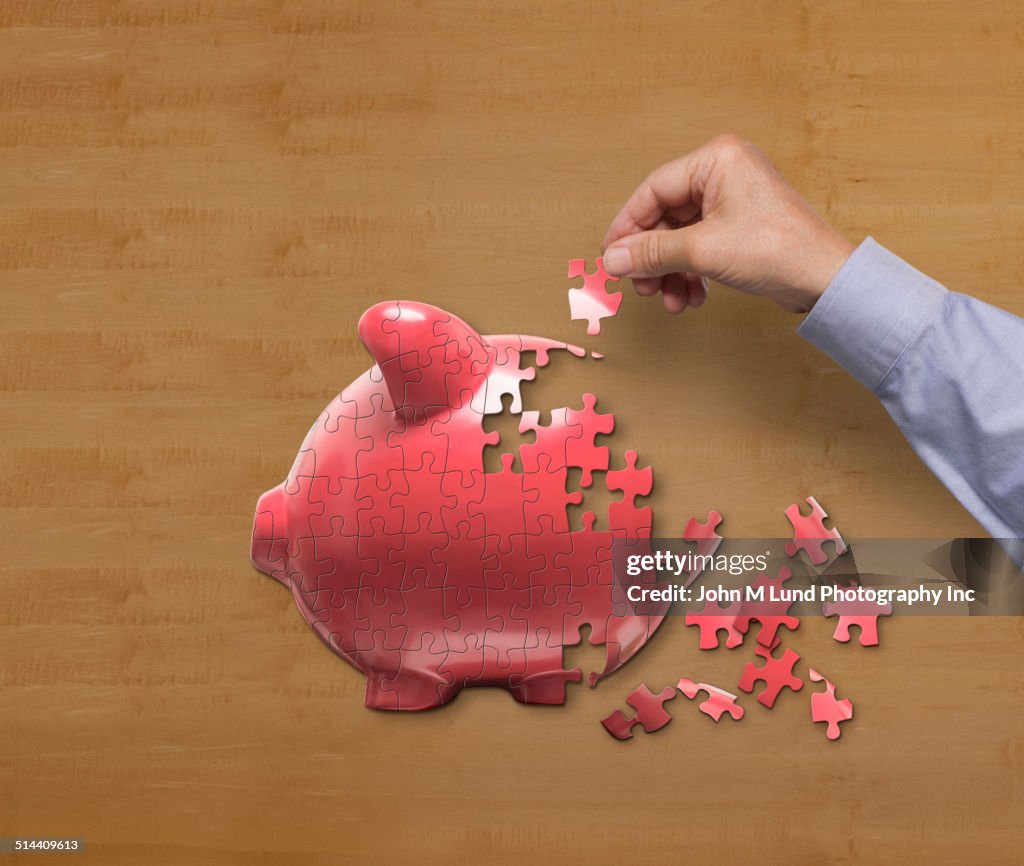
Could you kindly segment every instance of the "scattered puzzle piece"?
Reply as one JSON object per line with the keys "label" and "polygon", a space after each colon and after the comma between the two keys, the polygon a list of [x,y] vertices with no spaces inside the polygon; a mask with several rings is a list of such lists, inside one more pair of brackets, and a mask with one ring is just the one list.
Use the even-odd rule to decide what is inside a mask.
{"label": "scattered puzzle piece", "polygon": [[[694,518],[690,518],[683,531],[682,536],[684,540],[696,542],[696,555],[702,557],[713,556],[718,549],[722,541],[722,536],[717,533],[717,528],[722,521],[722,516],[719,512],[712,510],[703,524]],[[690,569],[688,579],[683,586],[689,587],[702,572],[702,568],[695,566]],[[702,559],[698,561],[702,563],[706,560]]]}
{"label": "scattered puzzle piece", "polygon": [[853,719],[853,703],[848,699],[838,700],[835,695],[836,690],[834,684],[812,668],[808,675],[813,682],[824,682],[826,686],[825,692],[814,692],[811,697],[811,716],[814,723],[827,723],[826,737],[830,740],[836,740],[841,736],[840,723]]}
{"label": "scattered puzzle piece", "polygon": [[685,617],[685,625],[698,627],[700,631],[700,640],[699,645],[701,650],[719,649],[719,633],[724,631],[726,635],[725,646],[731,649],[741,645],[749,626],[749,618],[743,615],[744,604],[741,600],[724,607],[707,602],[701,610],[688,612]]}
{"label": "scattered puzzle piece", "polygon": [[775,594],[773,598],[780,598],[784,585],[792,576],[792,571],[783,565],[775,578],[770,578],[765,574],[760,574],[750,587],[754,590],[760,589],[763,594],[763,600],[747,600],[743,602],[743,612],[748,622],[757,621],[760,626],[756,639],[759,645],[774,648],[779,642],[777,634],[779,628],[784,627],[794,632],[799,626],[799,618],[787,616],[792,602],[784,600],[773,600],[772,590]]}
{"label": "scattered puzzle piece", "polygon": [[794,540],[786,544],[785,549],[788,556],[796,558],[801,550],[806,553],[812,564],[819,565],[826,563],[829,559],[829,555],[824,548],[825,543],[833,542],[836,556],[842,555],[848,549],[845,542],[837,529],[825,527],[824,522],[829,516],[813,496],[806,499],[811,508],[810,514],[806,516],[801,513],[799,504],[795,503],[785,509],[785,514],[794,529]]}
{"label": "scattered puzzle piece", "polygon": [[687,678],[681,678],[678,683],[678,688],[689,699],[694,699],[701,690],[708,694],[708,698],[699,705],[699,709],[716,722],[720,721],[723,714],[728,713],[734,720],[738,721],[743,718],[744,710],[737,702],[737,696],[718,687],[703,682],[697,683]]}
{"label": "scattered puzzle piece", "polygon": [[624,740],[632,738],[632,728],[640,724],[646,733],[652,733],[662,728],[673,719],[664,708],[664,704],[676,697],[677,693],[673,687],[666,687],[656,695],[643,683],[626,698],[626,703],[636,711],[633,717],[628,717],[620,710],[616,710],[602,721],[602,725],[615,739]]}
{"label": "scattered puzzle piece", "polygon": [[762,682],[766,685],[757,698],[764,707],[772,708],[781,691],[786,688],[797,691],[803,688],[803,682],[793,674],[793,669],[800,656],[791,649],[786,649],[781,658],[772,657],[770,648],[759,647],[754,651],[766,661],[760,666],[749,662],[745,667],[738,687],[745,692],[752,693],[757,682]]}
{"label": "scattered puzzle piece", "polygon": [[[821,605],[824,617],[838,617],[833,637],[838,642],[847,643],[851,640],[850,627],[858,628],[860,645],[866,647],[877,646],[879,642],[878,633],[878,620],[880,616],[890,616],[892,612],[891,602],[881,605],[874,602],[853,600],[828,601]],[[854,581],[849,588],[856,588],[858,582]]]}
{"label": "scattered puzzle piece", "polygon": [[603,259],[599,257],[596,261],[596,269],[594,273],[587,273],[585,259],[574,259],[569,262],[568,274],[569,278],[584,277],[584,285],[580,288],[570,288],[568,292],[571,320],[586,320],[588,324],[587,335],[598,335],[601,328],[600,319],[617,315],[622,299],[622,292],[609,293],[605,288],[608,281],[617,282],[618,278],[606,274],[603,265]]}

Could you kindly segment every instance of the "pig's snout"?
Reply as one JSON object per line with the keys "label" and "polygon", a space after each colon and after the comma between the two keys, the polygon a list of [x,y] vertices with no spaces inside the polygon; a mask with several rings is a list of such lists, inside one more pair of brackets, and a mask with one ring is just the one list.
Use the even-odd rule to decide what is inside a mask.
{"label": "pig's snout", "polygon": [[285,584],[287,546],[288,544],[285,492],[280,485],[264,493],[258,501],[254,521],[251,546],[251,561],[256,568]]}

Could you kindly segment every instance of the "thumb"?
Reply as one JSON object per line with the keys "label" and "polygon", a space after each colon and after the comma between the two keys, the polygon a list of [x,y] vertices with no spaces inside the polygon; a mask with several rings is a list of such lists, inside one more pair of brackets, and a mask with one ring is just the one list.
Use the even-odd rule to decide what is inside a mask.
{"label": "thumb", "polygon": [[701,273],[695,262],[695,249],[702,236],[704,228],[701,222],[694,225],[672,230],[652,230],[624,237],[612,244],[604,253],[603,264],[607,273],[613,276],[634,278],[655,277],[673,273],[692,272]]}

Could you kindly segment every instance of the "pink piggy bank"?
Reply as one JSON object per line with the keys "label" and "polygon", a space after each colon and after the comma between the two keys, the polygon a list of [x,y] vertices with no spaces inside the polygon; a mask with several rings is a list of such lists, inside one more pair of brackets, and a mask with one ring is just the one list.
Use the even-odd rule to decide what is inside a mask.
{"label": "pink piggy bank", "polygon": [[637,613],[613,578],[611,552],[614,535],[631,538],[650,536],[651,509],[636,507],[634,497],[651,491],[651,470],[636,468],[635,454],[628,455],[626,468],[602,474],[608,487],[624,493],[609,509],[607,530],[596,531],[594,513],[585,513],[583,530],[571,531],[566,506],[581,501],[582,491],[567,490],[569,468],[581,469],[584,488],[592,483],[592,472],[609,469],[608,446],[595,444],[595,436],[612,432],[613,416],[596,412],[594,397],[585,394],[581,408],[554,410],[550,424],[541,424],[537,412],[523,413],[520,430],[536,436],[502,455],[502,472],[484,472],[483,447],[499,445],[498,433],[485,431],[484,417],[502,411],[502,397],[512,395],[512,412],[522,412],[518,384],[535,376],[535,367],[522,367],[522,352],[536,352],[536,367],[545,365],[550,350],[583,351],[557,342],[529,336],[481,336],[464,321],[431,305],[403,301],[378,304],[363,313],[357,331],[376,364],[332,401],[309,432],[285,481],[259,497],[250,554],[256,567],[288,587],[301,614],[326,645],[366,675],[366,706],[383,709],[418,710],[446,704],[465,686],[503,686],[521,703],[563,703],[566,682],[581,679],[580,669],[564,670],[562,647],[580,641],[580,625],[591,625],[590,642],[608,648],[605,669],[591,675],[591,684],[620,667],[641,648],[661,622],[667,606]]}

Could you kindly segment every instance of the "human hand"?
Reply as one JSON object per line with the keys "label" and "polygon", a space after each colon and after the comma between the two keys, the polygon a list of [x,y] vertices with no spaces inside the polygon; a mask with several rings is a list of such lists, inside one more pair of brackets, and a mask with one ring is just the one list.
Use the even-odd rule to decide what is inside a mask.
{"label": "human hand", "polygon": [[661,291],[666,309],[673,314],[700,305],[706,300],[708,278],[752,294],[769,297],[789,312],[808,312],[855,247],[828,225],[776,170],[758,147],[733,135],[719,136],[696,150],[656,169],[636,190],[610,225],[603,243],[605,268],[609,275],[631,277],[639,295],[653,295]]}

